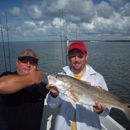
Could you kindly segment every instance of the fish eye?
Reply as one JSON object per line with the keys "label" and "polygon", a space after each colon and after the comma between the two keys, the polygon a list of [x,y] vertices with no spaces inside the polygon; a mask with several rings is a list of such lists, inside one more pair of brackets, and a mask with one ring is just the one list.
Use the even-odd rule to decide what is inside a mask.
{"label": "fish eye", "polygon": [[128,103],[127,107],[130,108],[130,105]]}

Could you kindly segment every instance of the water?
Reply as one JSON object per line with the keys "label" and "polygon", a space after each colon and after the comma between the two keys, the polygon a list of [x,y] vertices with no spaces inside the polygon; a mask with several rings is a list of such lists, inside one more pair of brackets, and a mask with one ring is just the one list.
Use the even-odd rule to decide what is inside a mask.
{"label": "water", "polygon": [[[130,89],[130,43],[126,42],[99,42],[101,43],[95,42],[86,42],[89,54],[89,58],[87,62],[88,63],[97,71],[103,75],[110,91],[119,96],[123,102],[125,102],[130,103],[130,93],[129,95]],[[14,71],[15,69],[15,62],[17,59],[17,57],[22,50],[28,48],[33,49],[36,51],[40,58],[38,69],[38,70],[47,72],[49,74],[55,74],[61,71],[66,62],[66,55],[65,50],[63,50],[64,42],[61,46],[61,42],[12,42],[10,43],[11,65],[11,70]],[[126,117],[123,112],[117,109],[112,109],[110,113],[110,117],[111,116],[119,123],[128,130],[130,127],[130,123]],[[5,65],[3,49],[2,43],[0,43],[0,73],[1,73],[6,70],[5,69]],[[6,52],[5,56],[6,58],[7,68],[9,71],[9,59],[8,52],[7,43],[5,43]],[[47,79],[45,75],[42,80],[46,82],[47,82]]]}

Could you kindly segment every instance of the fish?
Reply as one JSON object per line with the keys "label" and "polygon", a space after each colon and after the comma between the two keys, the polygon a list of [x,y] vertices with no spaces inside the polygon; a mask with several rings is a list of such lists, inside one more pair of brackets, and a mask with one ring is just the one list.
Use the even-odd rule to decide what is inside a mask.
{"label": "fish", "polygon": [[51,74],[47,76],[48,82],[51,86],[55,86],[58,90],[60,92],[66,95],[72,99],[76,102],[76,101],[82,104],[90,105],[92,106],[96,106],[95,101],[98,101],[103,104],[108,108],[115,108],[121,110],[125,114],[129,121],[130,121],[130,104],[121,102],[120,98],[116,95],[109,91],[102,89],[101,90],[101,86],[94,86],[87,82],[82,81],[70,76],[61,74],[55,74],[57,75]]}

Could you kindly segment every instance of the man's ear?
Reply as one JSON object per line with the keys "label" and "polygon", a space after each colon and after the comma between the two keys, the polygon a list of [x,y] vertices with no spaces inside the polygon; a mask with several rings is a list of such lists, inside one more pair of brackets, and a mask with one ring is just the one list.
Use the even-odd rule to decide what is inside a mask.
{"label": "man's ear", "polygon": [[86,61],[88,59],[89,55],[87,52],[86,57]]}

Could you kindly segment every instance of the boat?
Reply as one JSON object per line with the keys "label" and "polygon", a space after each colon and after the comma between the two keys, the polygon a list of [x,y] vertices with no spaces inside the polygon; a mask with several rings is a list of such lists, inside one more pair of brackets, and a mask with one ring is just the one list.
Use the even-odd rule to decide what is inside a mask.
{"label": "boat", "polygon": [[109,115],[105,117],[100,117],[102,116],[99,117],[100,119],[101,124],[102,128],[102,130],[127,130],[123,127],[111,117]]}
{"label": "boat", "polygon": [[[47,105],[46,100],[45,101],[44,106],[44,110],[42,118],[41,127],[41,129],[39,130],[54,130],[55,119],[57,114],[58,108],[52,109]],[[127,130],[123,127],[111,117],[109,115],[105,117],[101,117],[100,115],[100,120],[102,128],[102,130]]]}
{"label": "boat", "polygon": [[[54,130],[56,116],[58,111],[58,108],[54,109],[51,109],[47,104],[45,99],[44,105],[44,109],[42,117],[41,126],[40,130]],[[105,117],[101,117],[101,116],[99,117],[100,119],[101,124],[102,128],[102,130],[127,130],[117,122],[111,117],[109,115]],[[68,48],[69,43],[69,39],[67,39],[66,42],[68,44],[66,44]],[[11,66],[10,67],[11,69]]]}

